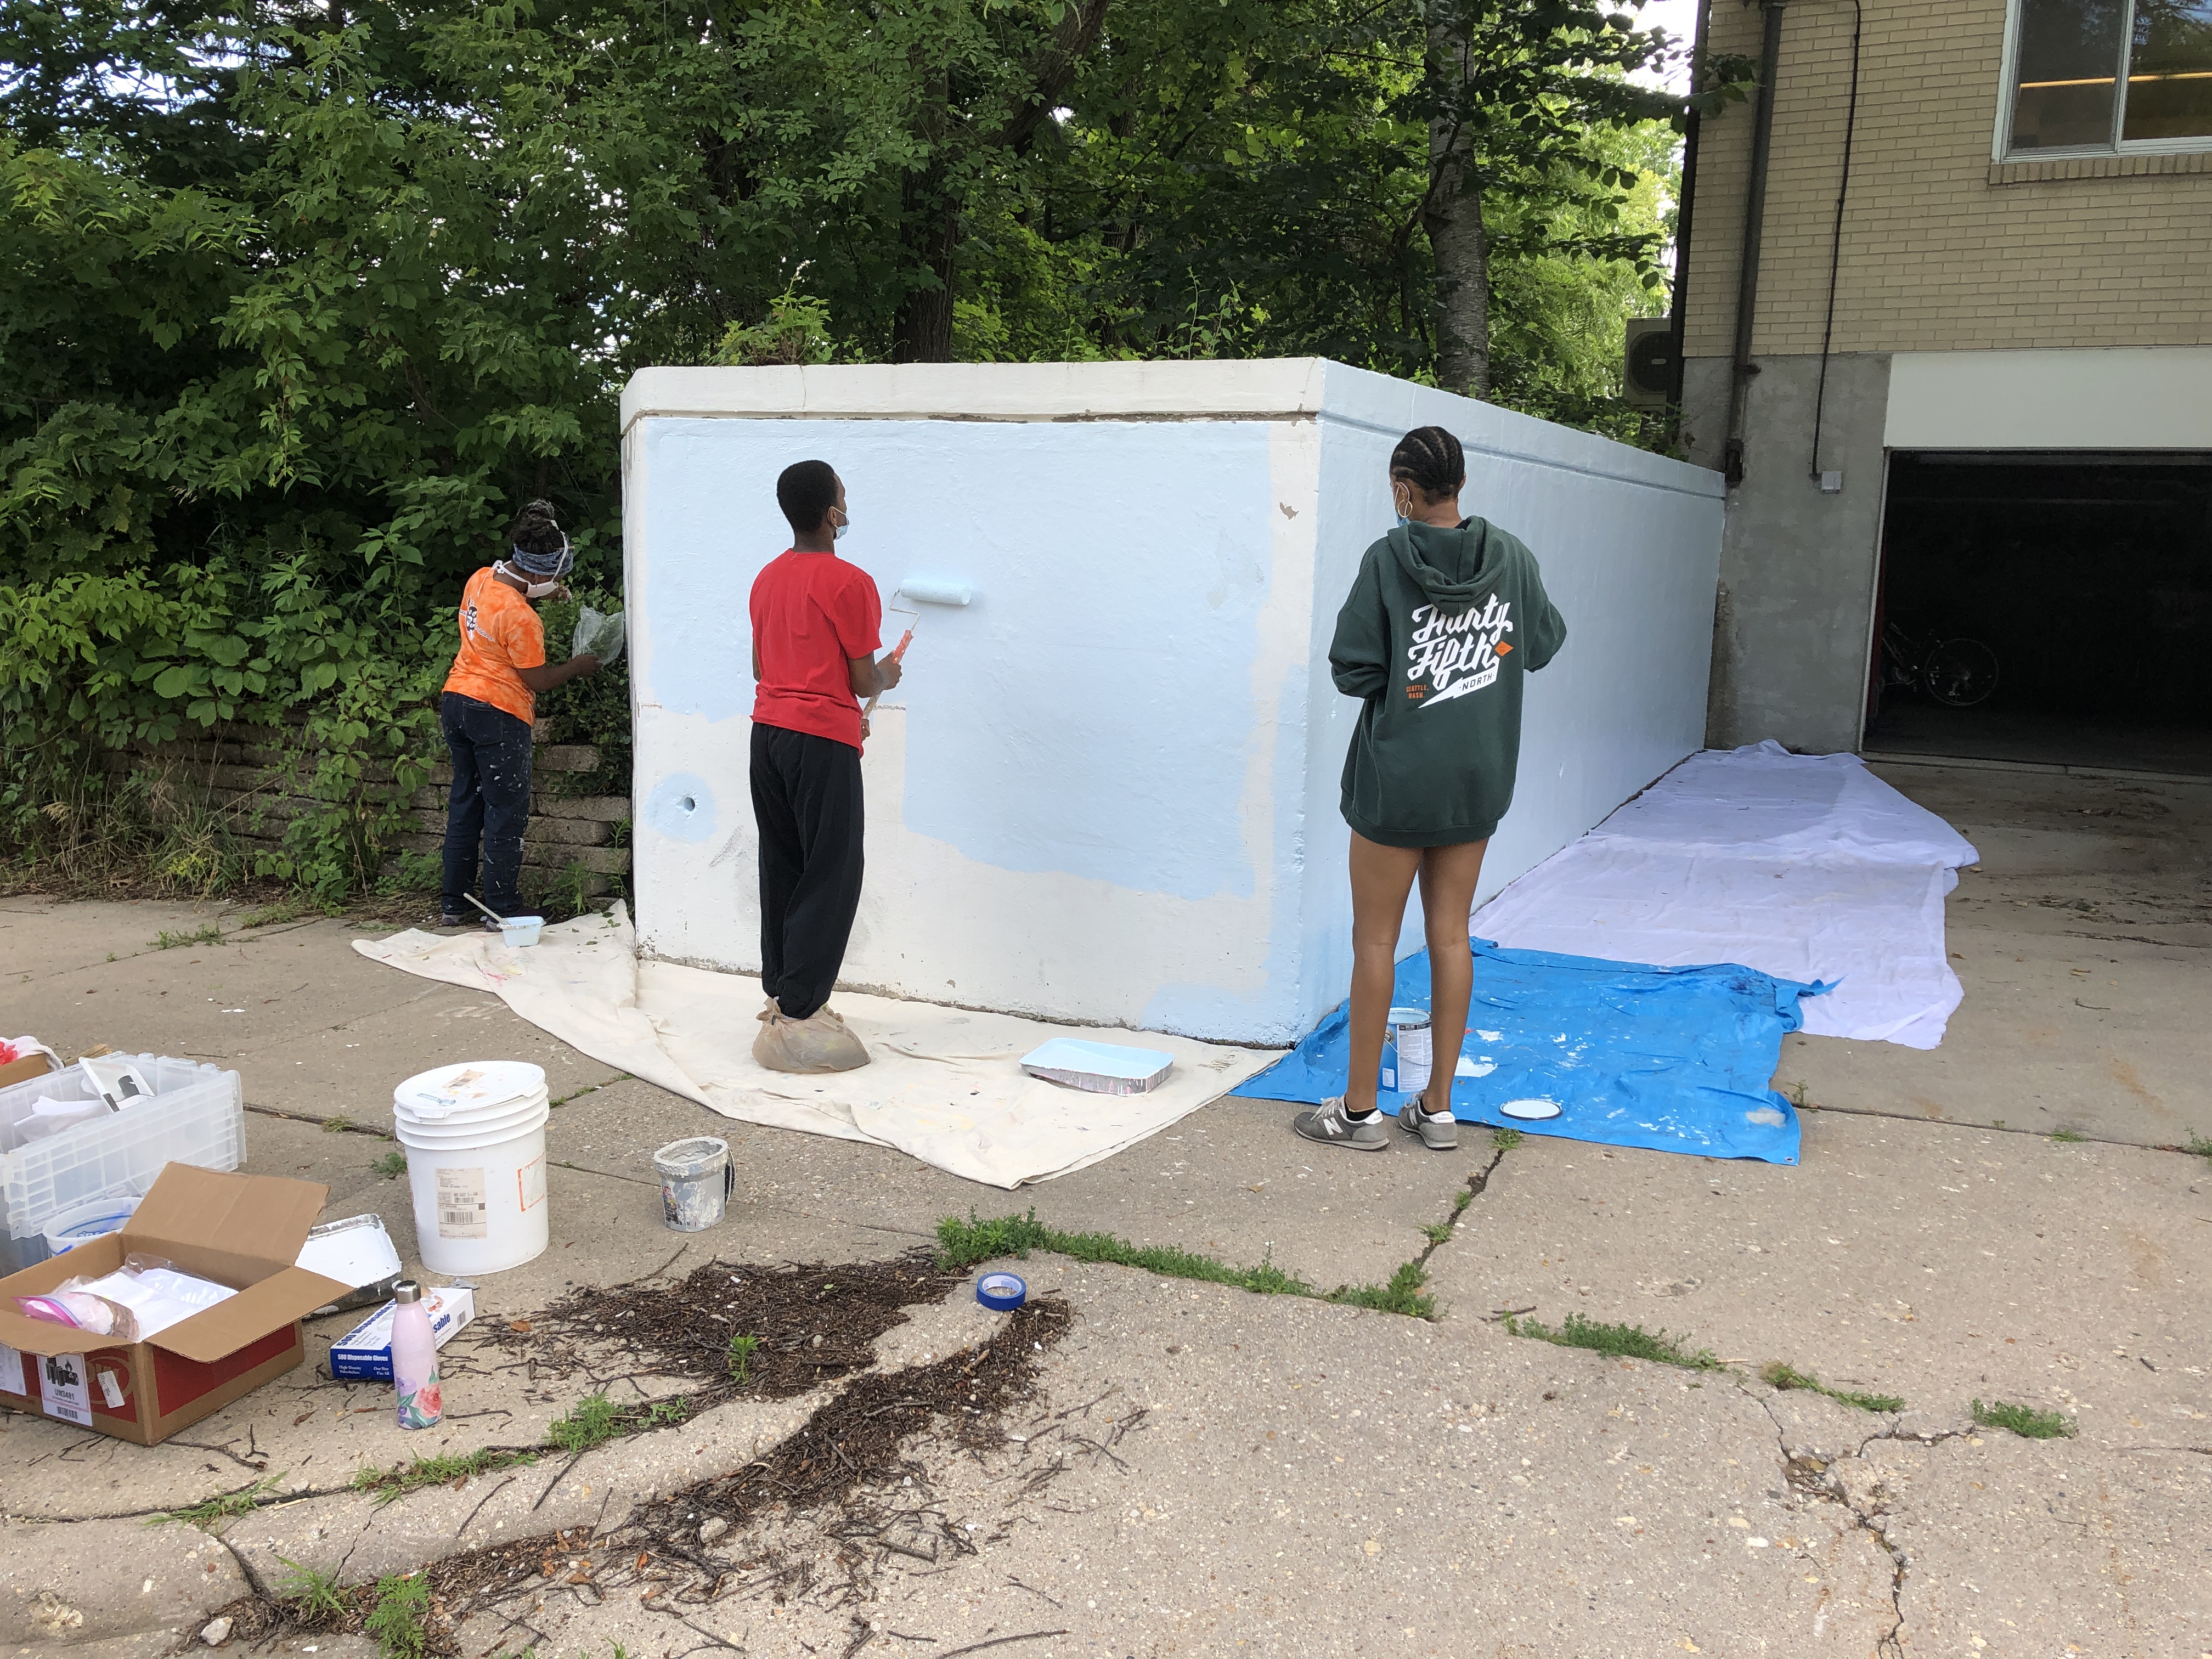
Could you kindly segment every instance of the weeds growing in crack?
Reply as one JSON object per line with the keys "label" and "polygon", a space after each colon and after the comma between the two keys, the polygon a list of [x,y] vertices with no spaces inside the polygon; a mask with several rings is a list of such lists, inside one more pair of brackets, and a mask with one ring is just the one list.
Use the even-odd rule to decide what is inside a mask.
{"label": "weeds growing in crack", "polygon": [[1385,1285],[1344,1285],[1327,1292],[1266,1260],[1255,1267],[1239,1267],[1174,1246],[1142,1246],[1109,1233],[1068,1233],[1038,1221],[1033,1208],[1024,1215],[981,1219],[972,1211],[965,1223],[955,1217],[942,1218],[938,1225],[938,1266],[948,1272],[962,1272],[991,1259],[1010,1255],[1025,1259],[1034,1249],[1053,1252],[1079,1261],[1130,1267],[1163,1276],[1230,1285],[1258,1294],[1287,1295],[1427,1318],[1437,1316],[1434,1297],[1423,1292],[1427,1273],[1419,1261],[1403,1263]]}
{"label": "weeds growing in crack", "polygon": [[1760,1378],[1777,1389],[1812,1391],[1860,1410],[1874,1413],[1894,1413],[1903,1411],[1905,1403],[1899,1396],[1841,1389],[1822,1383],[1815,1376],[1797,1370],[1779,1360],[1769,1362],[1759,1370]]}
{"label": "weeds growing in crack", "polygon": [[592,1395],[579,1401],[571,1412],[549,1425],[548,1439],[551,1444],[574,1455],[590,1450],[624,1435],[682,1422],[690,1414],[687,1402],[674,1399],[618,1405],[605,1395]]}
{"label": "weeds growing in crack", "polygon": [[164,951],[173,948],[220,944],[222,937],[218,926],[207,925],[191,932],[160,931],[154,944],[155,949]]}
{"label": "weeds growing in crack", "polygon": [[2084,1133],[2070,1129],[2062,1128],[2051,1133],[2047,1138],[2053,1145],[2070,1145],[2085,1144],[2088,1139]]}
{"label": "weeds growing in crack", "polygon": [[1526,1316],[1506,1316],[1502,1322],[1510,1334],[1621,1358],[1642,1359],[1699,1371],[1721,1370],[1724,1365],[1709,1349],[1686,1350],[1676,1338],[1663,1331],[1650,1332],[1634,1324],[1595,1322],[1578,1313],[1571,1313],[1556,1329]]}
{"label": "weeds growing in crack", "polygon": [[387,1504],[416,1491],[434,1486],[448,1485],[496,1471],[533,1464],[538,1459],[539,1449],[493,1447],[466,1453],[421,1457],[386,1468],[365,1468],[356,1472],[351,1482],[353,1491],[374,1496],[380,1504]]}
{"label": "weeds growing in crack", "polygon": [[323,1624],[344,1618],[349,1605],[334,1573],[324,1573],[280,1554],[276,1558],[290,1571],[271,1590],[276,1599],[289,1605],[295,1618],[303,1624]]}
{"label": "weeds growing in crack", "polygon": [[1493,1147],[1500,1153],[1510,1151],[1521,1145],[1526,1137],[1522,1131],[1510,1127],[1498,1127],[1491,1129]]}
{"label": "weeds growing in crack", "polygon": [[428,1644],[428,1616],[430,1610],[430,1586],[427,1578],[418,1575],[386,1577],[378,1582],[374,1605],[364,1622],[364,1633],[376,1643],[384,1659],[424,1659]]}
{"label": "weeds growing in crack", "polygon": [[371,1173],[385,1179],[392,1179],[407,1173],[408,1166],[405,1153],[395,1150],[380,1156],[369,1165]]}
{"label": "weeds growing in crack", "polygon": [[2040,1410],[2021,1403],[1999,1401],[1986,1402],[1976,1398],[1970,1402],[1973,1422],[1983,1426],[2002,1428],[2024,1438],[2039,1439],[2069,1437],[2076,1432],[2074,1422],[2058,1412]]}
{"label": "weeds growing in crack", "polygon": [[2191,1131],[2185,1145],[2185,1150],[2191,1154],[2212,1160],[2212,1139],[2198,1132]]}
{"label": "weeds growing in crack", "polygon": [[214,1497],[197,1504],[157,1513],[147,1518],[148,1526],[184,1522],[208,1531],[224,1521],[245,1515],[270,1499],[274,1490],[283,1477],[283,1473],[264,1477],[245,1487]]}

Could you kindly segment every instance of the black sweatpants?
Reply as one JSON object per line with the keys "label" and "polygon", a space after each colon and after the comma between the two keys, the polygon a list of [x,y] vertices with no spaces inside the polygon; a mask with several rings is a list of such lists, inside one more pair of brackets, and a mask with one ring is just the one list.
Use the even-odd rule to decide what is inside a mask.
{"label": "black sweatpants", "polygon": [[750,785],[757,830],[763,990],[791,1019],[809,1018],[829,1000],[842,965],[862,887],[864,811],[860,750],[837,740],[756,722],[751,732]]}

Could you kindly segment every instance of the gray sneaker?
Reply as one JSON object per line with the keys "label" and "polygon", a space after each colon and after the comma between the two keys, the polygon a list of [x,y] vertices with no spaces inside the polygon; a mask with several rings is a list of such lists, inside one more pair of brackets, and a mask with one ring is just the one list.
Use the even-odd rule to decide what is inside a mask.
{"label": "gray sneaker", "polygon": [[1433,1150],[1452,1150],[1456,1148],[1456,1121],[1449,1113],[1432,1115],[1424,1109],[1418,1098],[1401,1106],[1397,1119],[1399,1127],[1409,1135],[1417,1136],[1426,1148]]}
{"label": "gray sneaker", "polygon": [[1298,1134],[1307,1139],[1352,1150],[1377,1151],[1387,1149],[1388,1142],[1383,1115],[1378,1111],[1357,1122],[1347,1116],[1343,1097],[1330,1099],[1315,1110],[1297,1115],[1293,1126]]}

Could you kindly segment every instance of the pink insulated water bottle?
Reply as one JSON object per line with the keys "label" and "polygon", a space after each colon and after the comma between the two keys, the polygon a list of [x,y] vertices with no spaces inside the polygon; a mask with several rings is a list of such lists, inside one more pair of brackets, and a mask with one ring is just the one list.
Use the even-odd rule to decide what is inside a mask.
{"label": "pink insulated water bottle", "polygon": [[391,1349],[397,1404],[397,1423],[401,1429],[421,1429],[436,1425],[441,1419],[441,1394],[434,1338],[427,1309],[422,1303],[422,1287],[417,1281],[404,1280],[396,1285]]}

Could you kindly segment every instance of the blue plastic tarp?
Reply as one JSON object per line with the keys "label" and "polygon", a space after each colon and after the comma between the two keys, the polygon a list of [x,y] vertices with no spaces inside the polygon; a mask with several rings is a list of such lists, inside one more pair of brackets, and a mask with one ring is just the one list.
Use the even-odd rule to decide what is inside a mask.
{"label": "blue plastic tarp", "polygon": [[[1458,1120],[1596,1143],[1792,1164],[1798,1161],[1800,1127],[1790,1102],[1770,1088],[1784,1036],[1802,1025],[1800,1000],[1828,988],[1783,980],[1738,965],[1661,968],[1500,947],[1476,939],[1468,1028],[1450,1094]],[[1317,1103],[1344,1092],[1348,1066],[1347,1006],[1340,1006],[1282,1060],[1232,1091],[1236,1096]],[[1429,1008],[1429,963],[1425,951],[1398,963],[1394,1005]],[[1557,1103],[1559,1116],[1534,1121],[1502,1113],[1506,1103],[1534,1099]],[[1393,1115],[1409,1096],[1382,1091],[1381,1107]]]}

